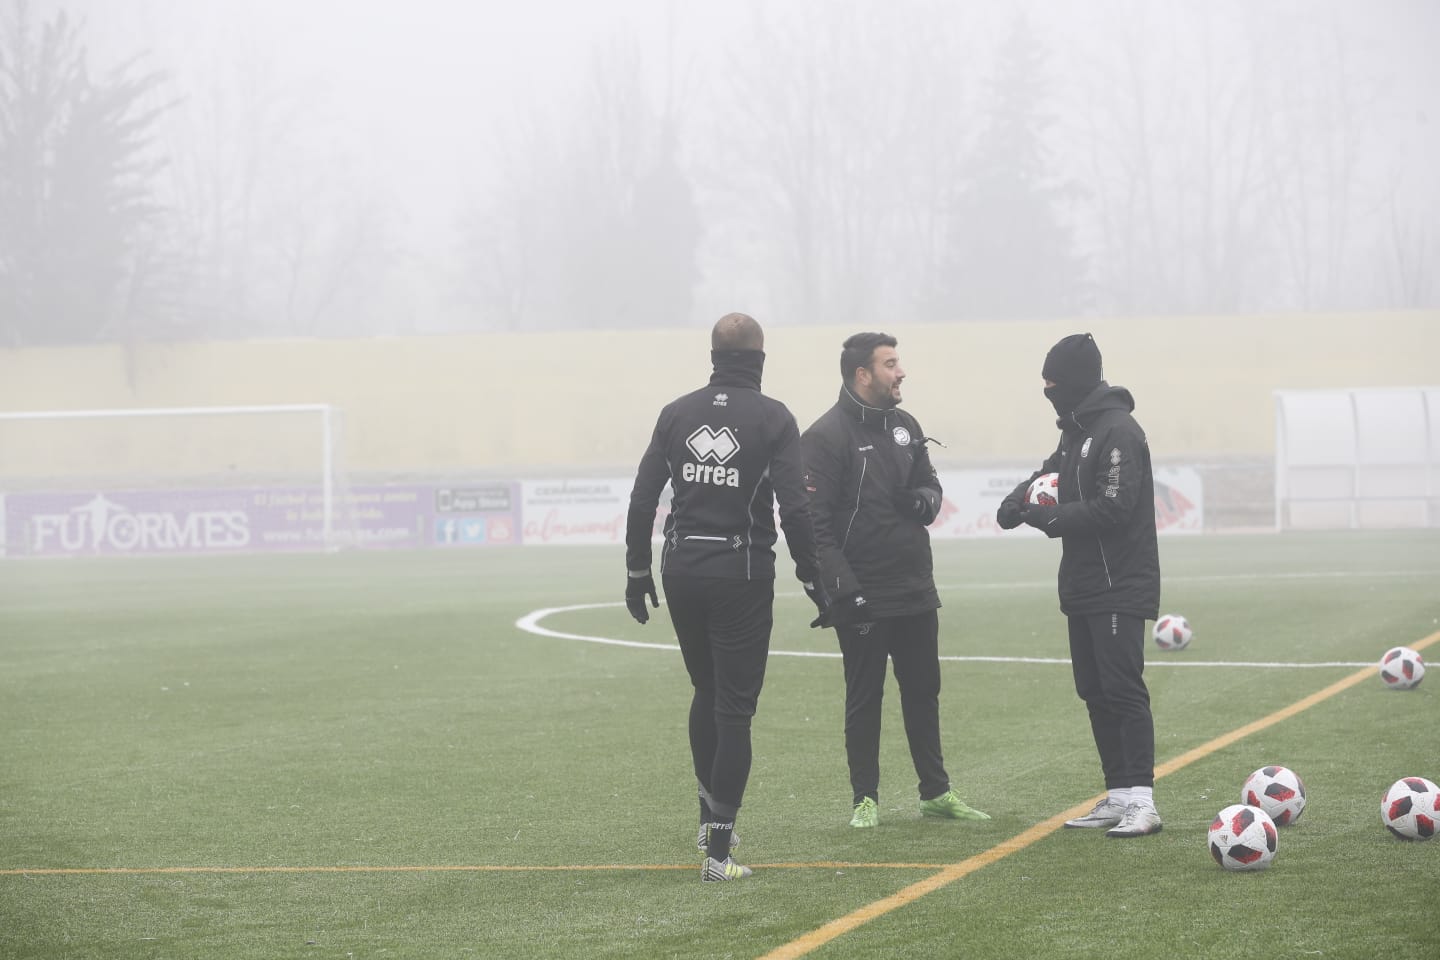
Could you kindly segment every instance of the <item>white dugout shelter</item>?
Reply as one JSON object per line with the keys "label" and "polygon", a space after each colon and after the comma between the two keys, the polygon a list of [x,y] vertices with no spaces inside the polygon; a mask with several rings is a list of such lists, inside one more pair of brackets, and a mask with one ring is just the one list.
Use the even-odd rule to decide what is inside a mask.
{"label": "white dugout shelter", "polygon": [[1276,438],[1275,489],[1275,520],[1277,529],[1299,529],[1440,527],[1440,386],[1404,388],[1366,388],[1323,390],[1284,390],[1275,392]]}

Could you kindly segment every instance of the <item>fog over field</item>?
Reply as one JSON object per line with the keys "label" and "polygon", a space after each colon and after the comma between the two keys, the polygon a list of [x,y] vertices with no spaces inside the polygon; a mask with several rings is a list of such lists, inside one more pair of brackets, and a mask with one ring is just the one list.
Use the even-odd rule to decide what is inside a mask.
{"label": "fog over field", "polygon": [[[44,69],[75,80],[39,106],[39,126],[1,126],[0,330],[7,344],[702,325],[738,307],[777,325],[1435,308],[1440,301],[1440,117],[1440,5],[1422,0],[1090,0],[1014,3],[895,0],[786,0],[709,5],[662,0],[545,0],[524,4],[446,0],[0,0],[0,102],[14,117]],[[68,56],[44,58],[42,37],[59,35]],[[74,191],[62,217],[33,214]],[[77,110],[84,88],[105,111]]]}
{"label": "fog over field", "polygon": [[[1095,334],[1109,382],[1131,390],[1172,498],[1179,528],[1434,525],[1440,442],[1433,358],[1440,352],[1440,4],[1429,0],[746,0],[535,0],[0,0],[0,538],[13,554],[128,550],[117,523],[165,550],[193,549],[204,530],[220,549],[374,541],[405,547],[526,541],[564,526],[577,542],[611,542],[658,407],[709,377],[708,327],[731,310],[753,314],[767,331],[764,387],[807,426],[833,402],[840,342],[858,329],[899,336],[907,407],[940,440],[950,509],[936,537],[993,534],[991,492],[1028,473],[1054,443],[1054,418],[1038,379],[1046,348],[1076,330]],[[538,490],[558,477],[602,485],[557,504]]]}

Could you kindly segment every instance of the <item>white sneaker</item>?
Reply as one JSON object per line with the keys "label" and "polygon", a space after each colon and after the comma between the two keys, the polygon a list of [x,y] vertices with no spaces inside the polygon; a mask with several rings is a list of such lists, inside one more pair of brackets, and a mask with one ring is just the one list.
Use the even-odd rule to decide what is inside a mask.
{"label": "white sneaker", "polygon": [[1094,805],[1091,811],[1083,816],[1065,821],[1065,828],[1110,828],[1119,825],[1127,809],[1126,805],[1112,798],[1107,795]]}
{"label": "white sneaker", "polygon": [[1106,832],[1106,837],[1117,838],[1130,838],[1150,835],[1160,832],[1163,827],[1161,819],[1155,807],[1148,804],[1133,802],[1126,806],[1118,825]]}
{"label": "white sneaker", "polygon": [[752,875],[751,868],[738,864],[731,857],[721,862],[707,856],[702,866],[701,882],[721,882],[746,878]]}

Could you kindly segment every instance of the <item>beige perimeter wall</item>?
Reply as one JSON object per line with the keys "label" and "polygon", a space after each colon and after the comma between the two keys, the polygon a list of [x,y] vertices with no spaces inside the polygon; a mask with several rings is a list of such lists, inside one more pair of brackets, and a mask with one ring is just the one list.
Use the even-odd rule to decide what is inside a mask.
{"label": "beige perimeter wall", "polygon": [[[275,341],[0,351],[0,411],[282,403],[331,403],[345,409],[347,465],[354,473],[448,473],[631,468],[645,446],[659,406],[709,378],[708,328],[642,332],[589,332],[322,341]],[[1053,415],[1040,392],[1039,372],[1046,349],[1064,334],[1089,329],[1102,349],[1107,380],[1131,388],[1157,461],[1272,456],[1274,433],[1272,392],[1278,388],[1409,386],[1440,382],[1440,312],[1368,315],[1142,319],[939,325],[875,324],[899,338],[907,407],[930,435],[947,444],[941,462],[1037,461],[1054,446]],[[838,346],[851,329],[775,327],[768,332],[765,391],[789,404],[803,429],[833,401],[838,387]],[[129,446],[105,442],[106,425],[89,425],[57,444],[26,445],[26,459],[55,460],[3,466],[35,473],[89,468],[82,448],[105,451],[107,474],[128,472]],[[264,445],[262,420],[255,420],[252,439],[225,442]]]}

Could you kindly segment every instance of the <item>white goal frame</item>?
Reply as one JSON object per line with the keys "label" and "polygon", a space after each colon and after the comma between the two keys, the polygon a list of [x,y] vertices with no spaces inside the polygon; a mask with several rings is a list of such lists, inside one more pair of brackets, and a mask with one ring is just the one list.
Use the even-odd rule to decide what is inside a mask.
{"label": "white goal frame", "polygon": [[336,510],[340,499],[337,484],[341,473],[336,465],[339,442],[340,409],[330,404],[312,403],[278,404],[64,410],[0,412],[0,421],[87,420],[144,418],[245,415],[316,414],[320,421],[320,441],[319,463],[322,493],[322,543],[332,549],[340,545],[337,538]]}

